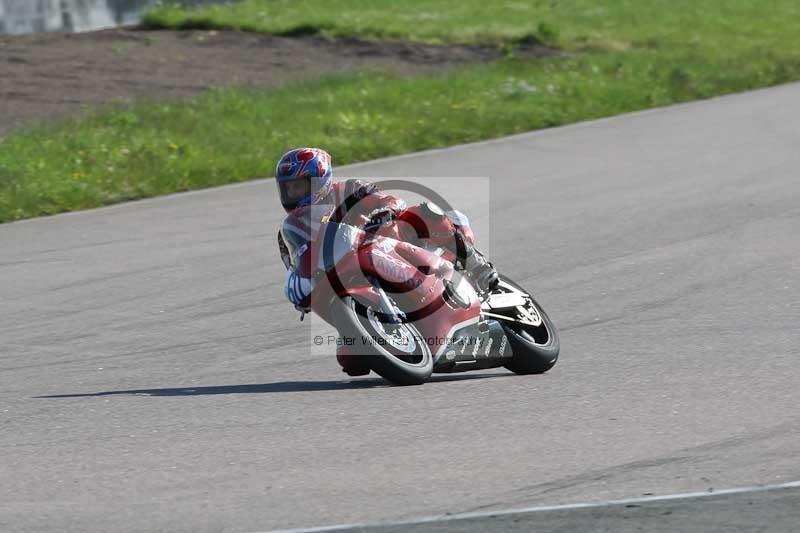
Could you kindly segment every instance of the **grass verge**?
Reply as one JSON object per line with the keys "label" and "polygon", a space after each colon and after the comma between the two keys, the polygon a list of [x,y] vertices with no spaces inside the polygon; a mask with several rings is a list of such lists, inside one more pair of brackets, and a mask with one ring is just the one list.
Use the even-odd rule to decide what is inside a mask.
{"label": "grass verge", "polygon": [[800,4],[793,0],[528,0],[335,0],[246,0],[194,9],[168,5],[148,11],[144,16],[143,25],[150,28],[189,29],[232,29],[287,35],[316,34],[468,44],[473,43],[506,43],[532,37],[570,50],[691,47],[712,52],[758,45],[768,48],[780,45],[797,46],[797,21],[800,17]]}
{"label": "grass verge", "polygon": [[[488,65],[468,67],[437,76],[404,80],[375,72],[338,77],[266,91],[218,90],[186,102],[151,102],[88,115],[84,117],[11,135],[0,142],[0,222],[114,203],[120,201],[233,182],[271,174],[278,154],[295,145],[324,145],[339,164],[482,139],[770,85],[800,79],[800,55],[791,18],[799,10],[794,1],[772,1],[768,13],[758,17],[760,3],[754,0],[709,0],[692,8],[688,2],[653,2],[649,11],[626,1],[607,2],[607,7],[589,9],[599,29],[590,35],[569,26],[559,26],[565,47],[584,50],[576,55],[532,61],[511,58]],[[547,4],[589,6],[589,2],[548,2]],[[620,21],[624,7],[633,22]],[[667,7],[685,7],[679,17]],[[414,5],[436,2],[419,0]],[[351,0],[341,4],[365,3]]]}

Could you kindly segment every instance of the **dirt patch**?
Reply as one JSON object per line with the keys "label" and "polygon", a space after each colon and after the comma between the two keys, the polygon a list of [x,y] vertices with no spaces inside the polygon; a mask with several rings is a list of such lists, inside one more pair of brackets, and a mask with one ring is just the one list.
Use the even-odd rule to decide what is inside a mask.
{"label": "dirt patch", "polygon": [[[489,61],[500,57],[503,51],[491,46],[444,46],[402,42],[374,42],[355,39],[329,39],[317,36],[282,37],[227,31],[140,31],[129,29],[115,29],[81,34],[47,34],[31,36],[0,36],[0,135],[33,121],[60,117],[77,112],[86,107],[153,97],[179,98],[194,95],[210,87],[229,86],[273,86],[293,80],[313,78],[323,74],[363,68],[379,68],[404,75],[422,74],[459,64]],[[517,56],[538,57],[555,54],[554,50],[539,45],[526,45],[515,51]]]}

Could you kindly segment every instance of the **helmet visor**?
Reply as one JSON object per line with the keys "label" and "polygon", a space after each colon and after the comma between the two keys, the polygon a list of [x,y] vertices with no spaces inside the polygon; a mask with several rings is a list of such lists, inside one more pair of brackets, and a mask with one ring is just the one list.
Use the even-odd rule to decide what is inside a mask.
{"label": "helmet visor", "polygon": [[320,189],[320,177],[294,177],[292,178],[277,178],[281,202],[284,207],[288,209],[292,209],[303,203],[308,201],[313,194]]}

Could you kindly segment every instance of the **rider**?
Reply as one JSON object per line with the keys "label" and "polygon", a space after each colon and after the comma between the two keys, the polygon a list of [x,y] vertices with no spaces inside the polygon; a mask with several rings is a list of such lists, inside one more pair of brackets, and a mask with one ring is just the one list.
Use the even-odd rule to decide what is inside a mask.
{"label": "rider", "polygon": [[[306,244],[311,235],[301,217],[293,214],[297,208],[319,204],[334,207],[340,217],[357,203],[359,212],[367,214],[360,220],[382,223],[393,219],[405,222],[416,232],[407,239],[413,241],[423,225],[429,242],[449,249],[463,257],[465,272],[483,290],[491,290],[499,280],[496,270],[474,247],[474,236],[465,215],[455,210],[444,212],[434,204],[426,202],[416,206],[407,207],[403,200],[381,191],[373,184],[354,178],[333,183],[331,157],[325,150],[317,148],[297,148],[285,153],[278,162],[275,175],[281,202],[287,214],[278,233],[278,242],[282,260],[287,269],[285,295],[302,313],[310,310],[310,295],[315,283],[315,270],[310,264],[310,253]],[[370,371],[358,357],[349,356],[345,347],[338,347],[337,358],[346,373],[353,376],[366,374]]]}

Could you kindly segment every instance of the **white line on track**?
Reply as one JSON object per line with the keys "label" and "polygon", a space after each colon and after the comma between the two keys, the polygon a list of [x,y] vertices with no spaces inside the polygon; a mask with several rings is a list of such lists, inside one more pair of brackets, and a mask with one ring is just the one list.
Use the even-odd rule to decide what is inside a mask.
{"label": "white line on track", "polygon": [[344,524],[306,528],[271,530],[262,533],[278,533],[323,532],[366,527],[384,527],[409,526],[437,522],[444,522],[474,518],[480,518],[518,514],[565,510],[572,510],[668,501],[702,498],[706,497],[754,493],[793,488],[800,488],[800,481],[793,481],[780,484],[753,486],[698,492],[683,493],[655,496],[647,496],[627,499],[542,506],[538,506],[490,511],[469,512],[465,513],[422,517],[402,521]]}

